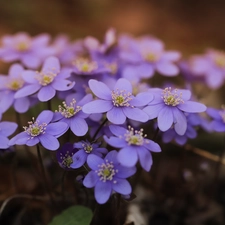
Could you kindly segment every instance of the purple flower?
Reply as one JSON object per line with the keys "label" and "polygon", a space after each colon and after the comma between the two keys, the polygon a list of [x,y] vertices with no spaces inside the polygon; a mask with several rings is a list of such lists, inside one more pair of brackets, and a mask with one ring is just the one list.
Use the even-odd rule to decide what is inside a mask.
{"label": "purple flower", "polygon": [[58,91],[64,91],[69,90],[74,86],[75,82],[72,82],[66,79],[70,77],[70,73],[66,70],[64,70],[60,71],[60,65],[59,60],[55,57],[50,57],[45,60],[45,61],[41,71],[37,72],[29,70],[23,72],[22,75],[23,79],[27,82],[27,85],[26,85],[22,88],[15,94],[15,98],[19,98],[31,95],[37,92],[38,92],[37,96],[39,100],[43,102],[47,101],[51,99],[55,96],[57,90]]}
{"label": "purple flower", "polygon": [[170,87],[168,87],[163,90],[158,88],[151,89],[154,96],[153,101],[148,104],[148,106],[143,109],[149,116],[151,120],[152,119],[157,118],[158,126],[161,131],[167,131],[174,123],[174,128],[176,132],[180,135],[184,135],[187,128],[187,122],[185,112],[189,113],[193,113],[202,112],[206,110],[206,106],[202,104],[197,102],[189,101],[192,93],[188,90],[173,89]]}
{"label": "purple flower", "polygon": [[61,148],[57,150],[56,156],[59,164],[62,168],[67,170],[71,168],[71,165],[73,162],[72,156],[79,150],[75,148],[74,147],[72,143],[67,143],[65,144],[61,147]]}
{"label": "purple flower", "polygon": [[8,136],[9,136],[14,133],[17,128],[18,125],[16,123],[12,122],[3,121],[1,122],[0,123],[0,149],[5,149],[9,148],[9,144],[8,146],[9,141]]}
{"label": "purple flower", "polygon": [[171,128],[163,133],[162,135],[162,139],[164,143],[168,143],[172,141],[173,140],[180,145],[184,145],[187,142],[188,138],[192,139],[196,138],[197,134],[196,129],[193,127],[200,125],[201,125],[201,119],[199,115],[194,113],[190,114],[188,114],[186,118],[187,118],[187,128],[184,134],[185,135],[180,135],[172,128]]}
{"label": "purple flower", "polygon": [[207,111],[206,111],[209,116],[213,119],[210,124],[211,129],[216,131],[217,132],[224,132],[225,130],[225,108],[223,105],[221,110],[212,108],[208,108]]}
{"label": "purple flower", "polygon": [[121,148],[118,154],[118,160],[122,165],[127,167],[131,167],[135,166],[138,160],[139,160],[142,167],[144,169],[149,172],[152,164],[152,157],[150,151],[155,152],[160,152],[161,150],[160,146],[156,143],[155,142],[145,138],[147,136],[143,134],[143,129],[138,130],[140,131],[135,130],[129,126],[128,130],[123,127],[112,125],[111,124],[110,129],[110,131],[116,136],[112,136],[109,138],[105,136],[104,135],[104,140],[110,145],[117,148]]}
{"label": "purple flower", "polygon": [[[121,59],[130,64],[123,73],[127,74],[129,70],[133,75],[132,68],[140,78],[149,78],[153,76],[155,71],[156,71],[163,75],[168,76],[176,76],[179,72],[179,68],[173,63],[180,59],[180,53],[176,51],[164,51],[164,44],[159,40],[154,38],[144,37],[136,41],[131,43],[130,48],[129,45],[126,51],[122,51],[120,55]],[[126,76],[128,75],[123,75]]]}
{"label": "purple flower", "polygon": [[0,76],[0,81],[1,85],[0,89],[1,91],[1,98],[0,100],[1,104],[0,108],[2,112],[4,112],[8,110],[11,106],[13,103],[14,108],[17,112],[22,113],[26,112],[29,108],[31,103],[31,98],[29,97],[23,97],[16,99],[14,97],[17,91],[24,87],[25,83],[25,82],[22,77],[21,74],[24,70],[24,68],[19,64],[14,64],[10,67],[9,72],[10,73],[6,76],[4,75]]}
{"label": "purple flower", "polygon": [[78,136],[83,136],[87,133],[88,129],[88,126],[86,121],[85,120],[89,115],[83,112],[82,110],[82,106],[86,103],[91,101],[92,100],[92,96],[93,95],[89,94],[85,96],[82,99],[77,102],[75,98],[76,98],[76,95],[71,95],[63,103],[62,106],[60,104],[58,108],[60,108],[56,112],[54,116],[54,120],[57,121],[59,120],[66,123],[67,125],[67,130],[70,128],[75,135]]}
{"label": "purple flower", "polygon": [[219,88],[224,84],[225,78],[225,54],[224,52],[212,49],[209,49],[205,54],[192,57],[191,62],[191,69],[196,75],[204,77],[206,83],[210,88],[215,89]]}
{"label": "purple flower", "polygon": [[108,152],[106,148],[100,148],[100,143],[91,143],[88,141],[83,141],[75,143],[74,143],[73,147],[80,150],[73,155],[72,160],[71,168],[79,168],[84,165],[87,159],[88,155],[89,155],[93,154],[98,156],[101,157]]}
{"label": "purple flower", "polygon": [[104,159],[100,158],[100,157],[93,154],[89,155],[87,159],[87,163],[91,170],[86,176],[83,181],[83,185],[88,188],[94,188],[94,193],[96,201],[100,204],[105,204],[113,192],[116,192],[123,195],[127,195],[131,194],[132,189],[130,184],[125,178],[132,176],[136,171],[135,167],[128,168],[124,167],[118,162],[117,157],[118,152],[114,150],[109,152]]}
{"label": "purple flower", "polygon": [[49,150],[57,150],[59,147],[59,141],[56,139],[65,133],[67,129],[67,124],[63,122],[61,122],[51,123],[53,116],[54,113],[48,110],[43,110],[39,115],[35,121],[32,117],[32,121],[28,122],[28,126],[24,126],[24,132],[22,132],[18,134],[9,141],[9,145],[11,146],[16,144],[19,145],[23,145],[34,146],[40,142],[43,146],[44,147]]}
{"label": "purple flower", "polygon": [[48,43],[50,38],[48,34],[42,34],[32,38],[26,33],[18,33],[13,36],[4,36],[2,39],[2,47],[0,48],[1,56],[1,57],[4,61],[9,62],[20,60],[26,67],[35,69],[36,68],[42,63],[45,58],[53,54],[54,54],[54,49],[48,47]]}
{"label": "purple flower", "polygon": [[109,121],[115,124],[123,124],[126,120],[128,118],[136,121],[145,122],[149,119],[147,114],[137,107],[144,106],[150,102],[153,98],[152,94],[148,92],[143,93],[139,93],[135,98],[132,93],[132,86],[130,82],[124,78],[120,78],[116,83],[114,89],[112,90],[105,84],[99,81],[95,80],[89,80],[89,86],[91,90],[99,99],[91,102],[84,105],[82,110],[86,113],[102,113],[107,112],[106,115]]}

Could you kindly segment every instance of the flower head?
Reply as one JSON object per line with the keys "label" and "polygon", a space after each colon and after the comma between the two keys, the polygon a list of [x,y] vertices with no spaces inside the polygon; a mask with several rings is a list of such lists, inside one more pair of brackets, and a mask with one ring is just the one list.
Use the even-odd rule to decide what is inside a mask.
{"label": "flower head", "polygon": [[171,128],[172,125],[174,125],[175,130],[179,135],[183,135],[186,131],[187,127],[187,121],[185,113],[193,113],[202,112],[206,110],[206,106],[200,103],[196,102],[190,101],[191,93],[189,90],[172,89],[171,87],[168,87],[164,89],[154,88],[149,90],[154,94],[154,98],[143,110],[149,115],[150,119],[158,118],[157,119],[158,126],[161,131],[166,131]]}
{"label": "flower head", "polygon": [[111,125],[109,128],[113,135],[115,135],[108,138],[109,137],[104,136],[104,140],[110,145],[117,148],[121,148],[118,154],[118,160],[123,166],[130,167],[134,166],[137,162],[139,160],[142,167],[144,170],[149,171],[151,167],[152,163],[152,157],[150,152],[160,152],[161,150],[160,146],[156,143],[146,138],[146,136],[143,132],[143,129],[137,130],[129,126],[128,125],[128,129],[119,126]]}
{"label": "flower head", "polygon": [[87,159],[87,163],[91,170],[84,179],[83,183],[85,187],[90,188],[94,187],[95,199],[99,204],[103,204],[107,202],[110,196],[114,192],[116,192],[123,195],[127,195],[131,194],[131,187],[129,183],[126,179],[131,176],[137,171],[135,167],[126,168],[121,165],[120,164],[117,159],[117,153],[114,149],[106,155],[104,159],[100,158],[99,156],[93,155],[89,155]]}
{"label": "flower head", "polygon": [[39,143],[40,142],[43,146],[44,147],[49,150],[57,150],[59,147],[59,143],[57,139],[60,136],[66,132],[67,128],[67,124],[63,122],[61,122],[51,123],[53,116],[53,112],[52,112],[48,110],[43,110],[39,115],[36,120],[33,118],[31,119],[33,120],[28,122],[28,126],[24,126],[24,132],[22,132],[18,134],[9,141],[9,145],[11,146],[16,144],[20,145],[24,145],[33,146]]}
{"label": "flower head", "polygon": [[87,113],[91,114],[92,113],[102,113],[106,112],[106,115],[109,121],[115,124],[123,124],[127,118],[137,121],[144,122],[148,121],[148,117],[139,107],[145,106],[149,102],[153,99],[153,97],[150,92],[140,93],[135,97],[132,93],[132,86],[130,82],[124,78],[120,78],[116,83],[113,90],[112,90],[105,84],[96,80],[89,80],[89,86],[92,91],[99,99],[93,101],[84,105],[82,110]]}

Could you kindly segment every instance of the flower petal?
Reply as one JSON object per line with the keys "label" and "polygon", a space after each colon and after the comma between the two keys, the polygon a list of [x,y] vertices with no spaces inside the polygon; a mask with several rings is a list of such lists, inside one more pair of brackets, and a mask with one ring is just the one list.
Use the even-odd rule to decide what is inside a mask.
{"label": "flower petal", "polygon": [[0,122],[0,135],[3,136],[7,137],[12,134],[14,133],[18,126],[15,122],[14,122],[2,121],[4,122]]}
{"label": "flower petal", "polygon": [[177,109],[178,108],[183,111],[185,112],[192,113],[203,112],[207,110],[205,109],[207,109],[205,105],[197,102],[189,101],[187,101],[182,104],[177,105]]}
{"label": "flower petal", "polygon": [[161,131],[165,131],[169,129],[172,126],[173,122],[173,117],[172,108],[168,106],[164,106],[159,113],[157,120],[158,122],[158,126]]}
{"label": "flower petal", "polygon": [[48,57],[45,61],[42,68],[42,72],[45,73],[51,72],[58,73],[60,72],[60,66],[59,59],[56,57],[50,56],[52,57]]}
{"label": "flower petal", "polygon": [[34,84],[33,84],[25,86],[16,92],[14,97],[17,98],[26,97],[24,96],[29,96],[37,92],[41,87],[42,86],[38,83]]}
{"label": "flower petal", "polygon": [[152,93],[148,92],[142,92],[144,93],[139,93],[136,97],[132,99],[129,103],[133,106],[139,107],[147,105],[147,104],[153,100],[153,98],[154,98]]}
{"label": "flower petal", "polygon": [[0,136],[0,149],[5,149],[9,148],[8,142],[9,144],[9,139],[8,138],[4,136]]}
{"label": "flower petal", "polygon": [[50,123],[53,117],[54,113],[52,111],[48,110],[45,110],[41,112],[36,119],[36,121],[38,121],[40,123],[48,123],[46,124]]}
{"label": "flower petal", "polygon": [[109,160],[107,161],[112,162],[115,164],[119,163],[118,162],[117,158],[118,152],[116,150],[112,150],[114,151],[111,151],[106,155],[105,160]]}
{"label": "flower petal", "polygon": [[127,129],[123,128],[125,127],[114,125],[110,125],[109,128],[112,133],[113,134],[118,137],[120,136],[124,136],[124,135],[127,131]]}
{"label": "flower petal", "polygon": [[112,191],[111,182],[106,182],[98,181],[95,186],[95,188],[94,192],[96,201],[100,204],[103,204],[107,202],[110,196]]}
{"label": "flower petal", "polygon": [[149,140],[148,139],[147,143],[144,143],[144,147],[153,152],[161,152],[161,148],[160,147],[156,142]]}
{"label": "flower petal", "polygon": [[186,117],[183,112],[176,108],[175,107],[173,111],[174,119],[174,128],[177,133],[177,134],[182,135],[184,135],[185,131],[186,133],[187,127],[187,121]]}
{"label": "flower petal", "polygon": [[56,150],[58,149],[60,145],[59,146],[59,141],[53,136],[49,134],[45,134],[47,133],[44,134],[39,136],[40,141],[43,146],[44,147],[49,150]]}
{"label": "flower petal", "polygon": [[126,79],[124,78],[120,78],[116,83],[114,89],[115,90],[125,90],[131,93],[132,93],[132,86],[130,82]]}
{"label": "flower petal", "polygon": [[149,120],[149,116],[142,110],[138,108],[134,108],[124,107],[123,110],[124,114],[130,119],[141,122],[147,122]]}
{"label": "flower petal", "polygon": [[115,178],[115,182],[112,183],[112,189],[118,193],[119,193],[123,195],[127,195],[131,194],[132,189],[130,183],[125,179],[123,179]]}
{"label": "flower petal", "polygon": [[124,113],[123,112],[121,107],[114,107],[109,111],[107,112],[107,116],[108,120],[114,124],[122,124],[126,121],[126,117]]}
{"label": "flower petal", "polygon": [[38,98],[41,102],[45,102],[51,99],[55,96],[56,92],[56,90],[51,86],[50,85],[42,87],[38,93]]}
{"label": "flower petal", "polygon": [[126,146],[127,146],[127,142],[123,139],[118,137],[111,137],[109,138],[105,136],[104,137],[105,142],[109,144],[109,145],[114,147],[117,148],[122,148]]}
{"label": "flower petal", "polygon": [[156,118],[157,118],[160,112],[165,106],[164,104],[159,104],[155,105],[151,105],[147,106],[142,110],[147,113],[149,117],[149,120]]}
{"label": "flower petal", "polygon": [[72,81],[59,79],[56,78],[51,84],[51,85],[55,90],[59,91],[63,91],[70,90],[75,84],[75,82],[70,82]]}
{"label": "flower petal", "polygon": [[63,122],[55,122],[57,123],[52,123],[48,125],[45,132],[49,134],[57,137],[57,138],[62,135],[69,129],[69,125],[67,123]]}
{"label": "flower petal", "polygon": [[88,129],[88,127],[87,123],[84,119],[77,117],[73,117],[75,118],[72,118],[70,123],[70,127],[73,133],[77,136],[83,136],[87,133]]}
{"label": "flower petal", "polygon": [[84,162],[85,164],[87,158],[87,154],[85,153],[83,149],[81,150],[80,150],[74,154],[72,158],[73,162],[70,166],[72,168],[79,168],[84,165]]}
{"label": "flower petal", "polygon": [[177,66],[169,62],[159,62],[156,66],[157,71],[162,74],[168,76],[176,76],[179,72],[179,70]]}
{"label": "flower petal", "polygon": [[88,83],[90,88],[92,91],[98,98],[106,100],[110,100],[112,99],[111,95],[111,91],[107,85],[102,82],[96,80],[91,79]]}
{"label": "flower petal", "polygon": [[125,167],[119,164],[119,165],[116,166],[117,171],[118,169],[118,174],[117,172],[116,177],[121,178],[127,178],[135,174],[136,172],[136,167]]}
{"label": "flower petal", "polygon": [[123,148],[119,151],[118,156],[118,160],[122,165],[127,167],[131,167],[135,166],[136,162],[137,164],[138,158],[138,157],[136,149],[133,147],[128,146],[128,147]]}
{"label": "flower petal", "polygon": [[141,148],[137,151],[138,153],[139,160],[141,165],[143,169],[147,171],[147,172],[151,170],[150,169],[152,165],[153,162],[151,153],[146,149],[143,147],[139,147]]}
{"label": "flower petal", "polygon": [[93,154],[90,154],[87,158],[87,163],[89,167],[93,170],[97,170],[99,169],[98,165],[102,165],[100,164],[104,163],[104,160],[101,158]]}
{"label": "flower petal", "polygon": [[91,114],[92,113],[103,113],[109,111],[111,108],[112,110],[113,105],[111,101],[103,100],[96,100],[91,102],[90,102],[86,104],[82,107],[82,111],[85,113]]}
{"label": "flower petal", "polygon": [[25,97],[21,98],[15,99],[14,106],[15,110],[20,113],[23,113],[28,111],[30,105],[30,101],[28,97]]}
{"label": "flower petal", "polygon": [[96,184],[99,179],[99,177],[96,173],[95,171],[90,171],[85,177],[83,181],[83,185],[88,188],[93,188]]}

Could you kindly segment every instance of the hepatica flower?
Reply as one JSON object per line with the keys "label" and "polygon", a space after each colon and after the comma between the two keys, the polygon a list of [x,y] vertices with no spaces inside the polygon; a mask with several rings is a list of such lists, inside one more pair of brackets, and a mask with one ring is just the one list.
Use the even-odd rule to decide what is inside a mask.
{"label": "hepatica flower", "polygon": [[100,143],[91,143],[88,141],[82,141],[80,142],[74,143],[73,147],[77,149],[80,149],[73,155],[72,159],[73,163],[71,164],[71,168],[79,168],[84,165],[87,159],[88,155],[93,154],[98,156],[101,157],[108,152],[106,148],[102,148],[98,146],[100,146]]}
{"label": "hepatica flower", "polygon": [[103,204],[107,202],[113,192],[115,192],[123,195],[127,195],[131,194],[132,189],[130,183],[125,179],[131,176],[137,171],[135,167],[128,168],[124,167],[118,162],[117,157],[118,152],[114,150],[109,152],[104,159],[100,158],[100,157],[93,154],[89,155],[87,159],[87,163],[91,170],[86,176],[83,181],[83,185],[88,188],[94,188],[94,193],[96,201],[100,204]]}
{"label": "hepatica flower", "polygon": [[50,39],[49,35],[45,34],[39,35],[35,37],[31,37],[26,33],[21,32],[14,35],[8,35],[3,37],[1,41],[2,41],[2,46],[0,49],[1,57],[4,61],[9,62],[20,60],[26,67],[35,69],[36,68],[42,63],[45,58],[53,54],[54,54],[54,49],[48,46],[49,39]]}
{"label": "hepatica flower", "polygon": [[59,164],[62,168],[67,170],[71,168],[71,164],[73,163],[73,159],[72,158],[74,154],[79,150],[75,148],[74,147],[72,143],[65,143],[61,148],[57,150],[56,156]]}
{"label": "hepatica flower", "polygon": [[83,136],[87,133],[88,129],[88,126],[86,121],[85,120],[89,115],[83,112],[82,110],[82,106],[86,103],[92,100],[92,95],[90,94],[87,95],[77,102],[75,98],[72,98],[72,94],[68,100],[63,102],[62,105],[59,105],[58,110],[57,109],[54,117],[54,121],[59,120],[66,123],[67,125],[67,129],[71,129],[73,133],[77,136]]}
{"label": "hepatica flower", "polygon": [[9,147],[8,142],[9,144],[9,141],[8,136],[9,136],[14,133],[17,128],[18,125],[16,123],[12,122],[3,121],[1,122],[0,123],[0,149],[8,149]]}
{"label": "hepatica flower", "polygon": [[219,132],[224,132],[225,130],[225,106],[222,106],[222,109],[218,110],[220,109],[209,108],[207,109],[207,113],[212,119],[211,123],[210,124],[211,128],[216,131]]}
{"label": "hepatica flower", "polygon": [[29,97],[23,97],[16,99],[14,97],[17,91],[24,87],[25,83],[21,75],[24,70],[24,68],[19,64],[13,64],[10,68],[7,76],[3,75],[0,75],[0,82],[1,84],[0,89],[1,93],[0,106],[1,111],[3,112],[7,111],[12,104],[17,112],[22,113],[26,112],[29,108],[31,102]]}
{"label": "hepatica flower", "polygon": [[156,143],[146,138],[146,135],[143,134],[143,129],[138,130],[134,130],[133,128],[129,126],[128,129],[119,126],[111,125],[109,130],[116,136],[112,136],[109,138],[105,136],[104,135],[104,140],[110,145],[117,148],[121,148],[118,154],[118,160],[122,165],[127,167],[131,167],[135,166],[138,160],[139,160],[142,167],[144,170],[149,171],[151,167],[152,163],[152,157],[150,152],[160,152],[161,150],[160,146]]}
{"label": "hepatica flower", "polygon": [[116,83],[112,91],[107,85],[102,82],[95,80],[91,79],[89,82],[89,86],[91,90],[99,99],[93,101],[84,105],[83,107],[83,111],[90,114],[95,113],[105,113],[106,111],[106,116],[109,121],[115,124],[123,124],[127,118],[137,121],[144,122],[148,121],[148,115],[139,108],[138,107],[144,106],[150,102],[153,98],[152,94],[148,92],[144,93],[139,93],[136,97],[132,93],[132,86],[130,82],[124,78],[120,78]]}
{"label": "hepatica flower", "polygon": [[206,110],[206,106],[203,104],[189,100],[191,96],[191,91],[187,90],[172,89],[171,87],[168,87],[163,90],[158,88],[151,89],[154,96],[154,100],[147,105],[143,110],[149,115],[150,119],[157,118],[158,128],[162,131],[167,131],[173,124],[175,130],[179,135],[183,135],[186,131],[187,127],[187,121],[185,113],[194,113],[203,112]]}
{"label": "hepatica flower", "polygon": [[51,123],[53,116],[54,113],[48,110],[43,110],[39,115],[36,120],[33,117],[32,121],[28,121],[28,126],[24,126],[24,131],[18,134],[9,141],[9,146],[16,145],[23,145],[34,146],[40,142],[42,146],[49,150],[57,150],[59,147],[59,141],[56,139],[67,131],[67,124],[63,122],[61,122]]}
{"label": "hepatica flower", "polygon": [[23,80],[24,79],[27,83],[27,85],[26,85],[22,88],[15,94],[15,98],[19,98],[31,95],[37,92],[37,96],[39,100],[43,102],[47,101],[51,99],[56,95],[56,91],[64,91],[69,90],[74,86],[75,82],[72,82],[66,79],[70,77],[70,73],[66,70],[60,70],[60,64],[58,58],[54,57],[50,57],[46,59],[40,72],[28,70],[22,73]]}

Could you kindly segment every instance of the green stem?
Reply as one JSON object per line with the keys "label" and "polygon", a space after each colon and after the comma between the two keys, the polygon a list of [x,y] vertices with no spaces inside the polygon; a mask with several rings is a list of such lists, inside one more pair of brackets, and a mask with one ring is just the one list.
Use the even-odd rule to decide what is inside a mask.
{"label": "green stem", "polygon": [[99,126],[92,139],[92,142],[94,142],[96,138],[96,137],[101,129],[105,124],[108,120],[106,117],[105,119],[100,126]]}
{"label": "green stem", "polygon": [[50,191],[49,187],[48,182],[45,171],[42,158],[39,145],[37,143],[37,151],[38,159],[40,163],[41,168],[41,172],[43,176],[44,181],[44,185],[45,189],[49,196],[52,203],[53,204],[55,204],[53,198],[53,197]]}

